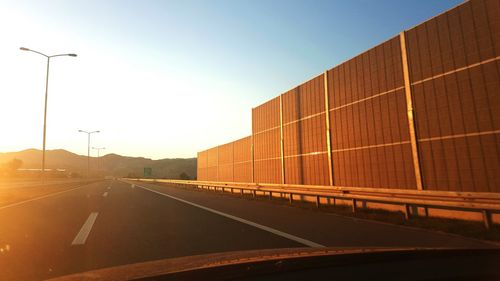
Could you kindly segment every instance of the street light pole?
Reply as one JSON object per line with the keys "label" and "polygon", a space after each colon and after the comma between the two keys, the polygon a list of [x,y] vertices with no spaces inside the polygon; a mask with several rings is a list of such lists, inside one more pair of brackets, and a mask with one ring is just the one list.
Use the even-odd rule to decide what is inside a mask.
{"label": "street light pole", "polygon": [[43,138],[42,167],[42,181],[46,180],[45,179],[45,163],[46,143],[46,126],[47,112],[48,92],[49,71],[50,59],[50,57],[47,57],[47,61],[46,80],[46,89],[45,94],[44,111],[44,115],[43,134]]}
{"label": "street light pole", "polygon": [[91,148],[97,150],[97,154],[98,170],[100,169],[100,151],[106,149],[105,147],[93,147]]}
{"label": "street light pole", "polygon": [[46,127],[47,111],[48,93],[49,71],[50,62],[50,58],[60,56],[68,56],[75,57],[78,55],[74,54],[66,54],[50,55],[46,55],[40,52],[23,47],[21,47],[20,50],[25,51],[30,51],[41,55],[47,58],[46,79],[46,85],[44,109],[44,118],[43,133],[42,166],[42,176],[41,174],[42,182],[45,178],[45,164],[46,144]]}
{"label": "street light pole", "polygon": [[88,164],[87,173],[87,177],[90,177],[90,135],[93,133],[100,133],[100,131],[93,131],[89,132],[82,130],[77,131],[79,132],[86,133],[88,136]]}

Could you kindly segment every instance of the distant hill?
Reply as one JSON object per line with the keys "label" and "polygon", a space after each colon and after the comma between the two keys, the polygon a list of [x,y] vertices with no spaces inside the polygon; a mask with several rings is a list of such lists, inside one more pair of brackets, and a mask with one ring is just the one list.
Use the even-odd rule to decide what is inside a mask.
{"label": "distant hill", "polygon": [[[184,172],[192,179],[196,177],[196,158],[179,158],[154,160],[141,157],[130,157],[113,154],[108,154],[99,158],[99,170],[98,167],[98,162],[96,157],[90,157],[91,169],[95,174],[98,170],[100,174],[120,177],[129,176],[142,176],[145,167],[152,168],[152,177],[176,179]],[[46,150],[46,169],[65,169],[71,172],[86,174],[87,168],[87,156],[77,154],[61,149],[56,150]],[[13,159],[19,159],[23,161],[22,169],[37,169],[41,167],[42,151],[35,149],[28,149],[17,152],[0,153],[0,164],[9,162]]]}

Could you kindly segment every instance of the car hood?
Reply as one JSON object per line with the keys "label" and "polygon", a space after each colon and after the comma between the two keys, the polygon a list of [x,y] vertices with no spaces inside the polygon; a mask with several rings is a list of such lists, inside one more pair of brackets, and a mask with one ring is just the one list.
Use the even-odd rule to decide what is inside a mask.
{"label": "car hood", "polygon": [[406,258],[417,253],[422,257],[429,257],[444,253],[448,255],[463,254],[470,251],[496,251],[497,255],[499,250],[487,249],[462,249],[440,248],[283,248],[279,249],[254,250],[217,253],[165,259],[112,267],[59,277],[50,280],[57,281],[96,280],[102,281],[107,280],[145,280],[155,277],[165,280],[173,279],[178,280],[204,279],[217,280],[236,278],[246,276],[245,274],[258,272],[263,273],[285,271],[295,267],[310,268],[325,258],[335,258],[339,257],[338,261],[353,263],[359,263],[366,262],[368,257],[379,259],[389,259],[398,260],[399,257]]}

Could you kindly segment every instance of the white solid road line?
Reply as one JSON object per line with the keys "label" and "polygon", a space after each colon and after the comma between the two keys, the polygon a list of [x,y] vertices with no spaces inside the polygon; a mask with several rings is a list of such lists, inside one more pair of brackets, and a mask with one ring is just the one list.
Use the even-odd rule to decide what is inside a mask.
{"label": "white solid road line", "polygon": [[274,234],[291,240],[310,247],[319,248],[325,247],[325,246],[293,235],[274,229],[270,227],[259,224],[245,219],[241,218],[228,214],[188,201],[169,195],[160,192],[138,185],[137,187],[153,192],[190,205],[220,215],[237,221],[260,229]]}
{"label": "white solid road line", "polygon": [[84,184],[86,185],[79,186],[75,188],[70,189],[58,192],[52,193],[38,197],[30,199],[24,201],[18,202],[3,206],[0,207],[0,210],[19,205],[37,200],[47,198],[53,196],[59,195],[64,193],[72,191],[88,186],[88,184]]}
{"label": "white solid road line", "polygon": [[101,196],[106,197],[107,197],[108,193],[109,192],[103,192],[105,193]]}
{"label": "white solid road line", "polygon": [[78,233],[74,239],[72,243],[72,245],[81,245],[85,244],[87,238],[95,222],[98,215],[98,212],[94,212],[89,215],[89,216]]}

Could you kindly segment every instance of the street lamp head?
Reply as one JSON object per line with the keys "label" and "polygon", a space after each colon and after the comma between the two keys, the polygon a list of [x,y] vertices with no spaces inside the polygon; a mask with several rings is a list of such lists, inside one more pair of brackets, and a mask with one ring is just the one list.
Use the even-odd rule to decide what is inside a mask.
{"label": "street lamp head", "polygon": [[78,132],[86,133],[89,134],[96,133],[100,133],[100,131],[90,131],[78,130]]}
{"label": "street lamp head", "polygon": [[77,54],[68,54],[68,56],[75,57],[77,57]]}
{"label": "street lamp head", "polygon": [[20,50],[26,51],[30,51],[30,49],[24,47],[20,47]]}

